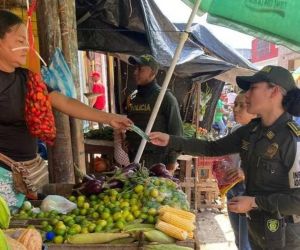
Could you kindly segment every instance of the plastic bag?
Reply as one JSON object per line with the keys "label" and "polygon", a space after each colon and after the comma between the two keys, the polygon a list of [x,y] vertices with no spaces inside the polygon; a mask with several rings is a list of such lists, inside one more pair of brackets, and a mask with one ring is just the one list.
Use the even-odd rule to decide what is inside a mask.
{"label": "plastic bag", "polygon": [[44,80],[47,84],[50,87],[61,92],[65,95],[69,97],[76,98],[76,90],[74,84],[73,77],[72,79],[72,74],[68,66],[60,49],[56,48],[55,52],[52,58],[50,66],[48,68],[43,66],[41,72]]}
{"label": "plastic bag", "polygon": [[75,203],[71,202],[67,199],[61,196],[55,195],[48,195],[42,202],[41,206],[41,210],[44,212],[55,211],[62,214],[66,214],[77,208],[77,206]]}
{"label": "plastic bag", "polygon": [[215,161],[213,164],[212,172],[218,183],[218,187],[220,192],[220,195],[223,196],[234,186],[238,183],[242,181],[243,181],[243,178],[242,177],[238,177],[233,179],[228,179],[226,173],[228,170],[232,168],[232,164],[234,164],[228,159],[225,160]]}

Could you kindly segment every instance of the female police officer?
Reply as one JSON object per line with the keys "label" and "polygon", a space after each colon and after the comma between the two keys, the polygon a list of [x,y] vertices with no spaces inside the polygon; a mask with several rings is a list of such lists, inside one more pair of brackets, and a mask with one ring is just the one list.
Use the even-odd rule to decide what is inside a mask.
{"label": "female police officer", "polygon": [[228,136],[213,142],[208,142],[195,139],[187,139],[156,132],[150,133],[150,138],[153,144],[161,146],[167,145],[177,151],[192,154],[200,154],[210,156],[239,153],[241,157],[241,165],[246,177],[246,196],[235,197],[228,202],[228,209],[233,212],[240,213],[247,213],[248,219],[249,238],[252,249],[300,249],[300,223],[297,223],[297,217],[300,213],[300,127],[292,119],[292,115],[298,116],[300,112],[300,91],[296,86],[292,76],[286,69],[276,66],[266,66],[260,71],[249,77],[237,77],[237,82],[240,88],[246,91],[247,109],[249,113],[258,114],[259,118],[253,120]]}

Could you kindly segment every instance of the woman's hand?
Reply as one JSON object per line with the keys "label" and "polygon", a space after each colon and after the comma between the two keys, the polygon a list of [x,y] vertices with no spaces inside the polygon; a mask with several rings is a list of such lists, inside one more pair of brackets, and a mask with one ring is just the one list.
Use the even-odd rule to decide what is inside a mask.
{"label": "woman's hand", "polygon": [[60,93],[56,91],[52,91],[49,95],[52,106],[61,112],[76,118],[84,120],[92,121],[100,123],[108,124],[113,127],[117,129],[127,129],[134,123],[124,115],[113,114],[98,110],[90,107],[80,102],[76,99],[71,98],[67,97]]}
{"label": "woman's hand", "polygon": [[236,213],[246,213],[254,208],[257,208],[257,206],[255,202],[255,197],[245,196],[236,196],[238,197],[234,197],[228,202],[227,206],[229,211]]}
{"label": "woman's hand", "polygon": [[159,146],[167,146],[169,142],[170,136],[167,134],[159,132],[153,132],[149,134],[149,137],[152,144]]}
{"label": "woman's hand", "polygon": [[109,122],[110,126],[111,126],[116,129],[129,129],[132,124],[133,126],[133,122],[130,119],[125,116],[116,114],[110,114],[111,116],[111,118]]}

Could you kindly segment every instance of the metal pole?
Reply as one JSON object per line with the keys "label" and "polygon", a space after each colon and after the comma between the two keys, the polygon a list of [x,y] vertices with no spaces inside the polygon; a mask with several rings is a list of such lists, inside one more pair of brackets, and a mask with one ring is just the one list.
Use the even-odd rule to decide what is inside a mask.
{"label": "metal pole", "polygon": [[[200,5],[201,0],[197,0],[192,11],[187,24],[185,30],[181,35],[179,43],[177,47],[171,64],[168,70],[162,86],[161,91],[158,97],[154,107],[147,126],[145,131],[146,135],[150,133],[157,115],[167,88],[170,80],[173,73],[181,52],[185,42],[188,38],[190,30],[193,20]],[[139,163],[147,141],[143,138],[142,140],[137,153],[134,161],[135,163]]]}

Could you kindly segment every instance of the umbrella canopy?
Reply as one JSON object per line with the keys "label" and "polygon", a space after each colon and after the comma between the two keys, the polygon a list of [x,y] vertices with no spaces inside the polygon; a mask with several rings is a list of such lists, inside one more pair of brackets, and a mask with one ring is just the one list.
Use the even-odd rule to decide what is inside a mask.
{"label": "umbrella canopy", "polygon": [[[80,50],[106,51],[131,55],[152,54],[160,64],[162,68],[166,69],[170,66],[182,32],[175,27],[161,12],[153,0],[140,0],[131,6],[131,1],[123,0],[107,0],[93,1],[76,0],[77,29],[78,37],[78,45]],[[223,45],[208,31],[200,28],[194,31],[198,39],[188,39],[183,49],[176,66],[175,70],[175,74],[183,78],[197,79],[202,82],[212,78],[217,75],[229,71],[237,66],[252,70],[255,67],[241,57],[236,56],[235,52]],[[206,54],[204,50],[208,46],[214,57]],[[207,36],[207,38],[200,38],[199,36]]]}
{"label": "umbrella canopy", "polygon": [[[202,13],[206,12],[209,14],[207,18],[207,22],[227,27],[262,39],[270,41],[274,43],[283,45],[295,51],[300,51],[300,31],[299,27],[300,19],[299,11],[300,7],[300,0],[270,0],[266,1],[258,0],[241,0],[237,1],[229,0],[202,0],[198,13]],[[194,6],[195,0],[181,0],[190,6]]]}

